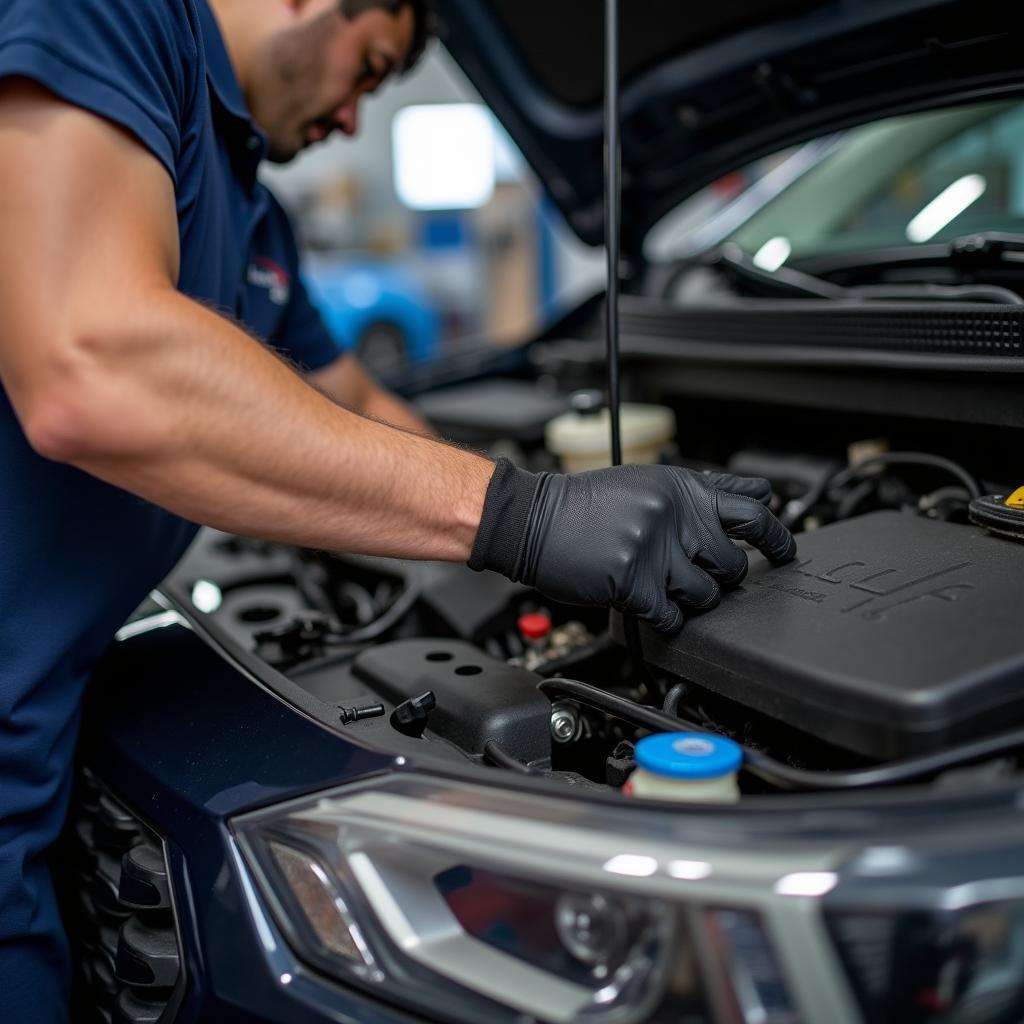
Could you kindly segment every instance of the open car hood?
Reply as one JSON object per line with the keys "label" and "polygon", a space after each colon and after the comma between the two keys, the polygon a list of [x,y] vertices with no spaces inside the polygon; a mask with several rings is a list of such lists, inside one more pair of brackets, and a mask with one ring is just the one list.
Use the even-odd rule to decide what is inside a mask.
{"label": "open car hood", "polygon": [[[745,0],[697,5],[671,0],[621,0],[622,240],[624,255],[638,257],[646,231],[681,200],[724,173],[792,144],[882,115],[1024,91],[1024,65],[1019,37],[1012,34],[1016,4],[998,0]],[[596,245],[603,239],[603,3],[599,0],[437,0],[440,37],[520,148],[582,241]]]}

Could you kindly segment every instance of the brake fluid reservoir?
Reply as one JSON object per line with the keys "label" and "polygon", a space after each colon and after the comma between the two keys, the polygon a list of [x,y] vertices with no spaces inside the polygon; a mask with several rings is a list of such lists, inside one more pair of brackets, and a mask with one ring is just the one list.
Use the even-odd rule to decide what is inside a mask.
{"label": "brake fluid reservoir", "polygon": [[[607,467],[611,465],[609,412],[606,408],[592,413],[568,412],[550,421],[545,430],[546,448],[559,458],[563,471],[576,472]],[[676,426],[674,412],[665,406],[626,403],[621,406],[621,432],[624,463],[658,463],[662,447],[674,439]]]}
{"label": "brake fluid reservoir", "polygon": [[725,803],[736,802],[740,795],[736,776],[742,762],[742,749],[731,740],[711,734],[679,732],[657,734],[643,738],[636,744],[635,753],[637,766],[622,790],[637,797],[685,802],[710,802]]}

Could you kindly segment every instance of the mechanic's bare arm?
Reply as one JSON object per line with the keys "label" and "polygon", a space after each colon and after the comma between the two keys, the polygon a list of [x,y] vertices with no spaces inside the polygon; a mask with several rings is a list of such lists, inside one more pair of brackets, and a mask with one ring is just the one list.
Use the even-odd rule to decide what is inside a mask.
{"label": "mechanic's bare arm", "polygon": [[325,367],[308,375],[307,379],[334,401],[360,414],[378,419],[402,429],[430,436],[434,433],[430,427],[411,407],[377,383],[363,368],[354,356],[346,354]]}
{"label": "mechanic's bare arm", "polygon": [[481,457],[365,419],[333,404],[237,327],[177,292],[178,233],[172,184],[165,170],[132,136],[26,82],[10,80],[0,85],[0,375],[31,445],[47,458],[67,462],[198,522],[241,533],[330,549],[461,560],[469,557],[493,465]]}

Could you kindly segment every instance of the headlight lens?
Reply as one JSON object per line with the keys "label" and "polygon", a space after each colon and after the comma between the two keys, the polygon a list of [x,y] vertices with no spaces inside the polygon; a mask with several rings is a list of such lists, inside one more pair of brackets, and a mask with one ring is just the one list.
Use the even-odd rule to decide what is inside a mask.
{"label": "headlight lens", "polygon": [[273,839],[265,846],[284,886],[280,889],[294,901],[294,909],[308,936],[325,955],[343,961],[357,974],[369,978],[378,976],[372,954],[364,940],[358,923],[353,919],[332,875],[315,856]]}
{"label": "headlight lens", "polygon": [[[609,1024],[703,1022],[723,1015],[742,1024],[794,1024],[799,1018],[773,947],[772,927],[756,904],[781,901],[773,886],[794,867],[792,850],[730,858],[685,836],[680,817],[652,811],[591,805],[405,774],[349,786],[325,796],[248,815],[233,822],[241,849],[296,954],[323,973],[374,988],[381,996],[435,1016],[466,1021],[605,1021]],[[831,864],[819,856],[798,864],[814,872]],[[738,912],[729,906],[746,892],[754,905]],[[809,946],[820,947],[821,934],[813,933]]]}

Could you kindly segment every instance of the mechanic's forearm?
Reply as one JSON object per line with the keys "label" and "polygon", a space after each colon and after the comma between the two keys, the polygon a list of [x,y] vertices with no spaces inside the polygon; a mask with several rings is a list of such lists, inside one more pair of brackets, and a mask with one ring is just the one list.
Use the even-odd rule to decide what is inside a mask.
{"label": "mechanic's forearm", "polygon": [[83,369],[89,401],[72,420],[85,440],[67,461],[192,520],[234,532],[321,548],[400,556],[462,560],[469,556],[493,466],[487,459],[361,417],[332,403],[231,323],[170,290],[159,290],[103,331],[94,330]]}
{"label": "mechanic's forearm", "polygon": [[407,431],[433,436],[433,430],[409,405],[379,385],[364,369],[356,358],[349,353],[328,366],[309,375],[310,381],[332,400],[347,407],[360,414],[378,419]]}
{"label": "mechanic's forearm", "polygon": [[435,436],[432,428],[405,402],[392,393],[371,382],[371,386],[359,411],[363,414],[385,422],[406,431],[410,431],[427,436]]}

